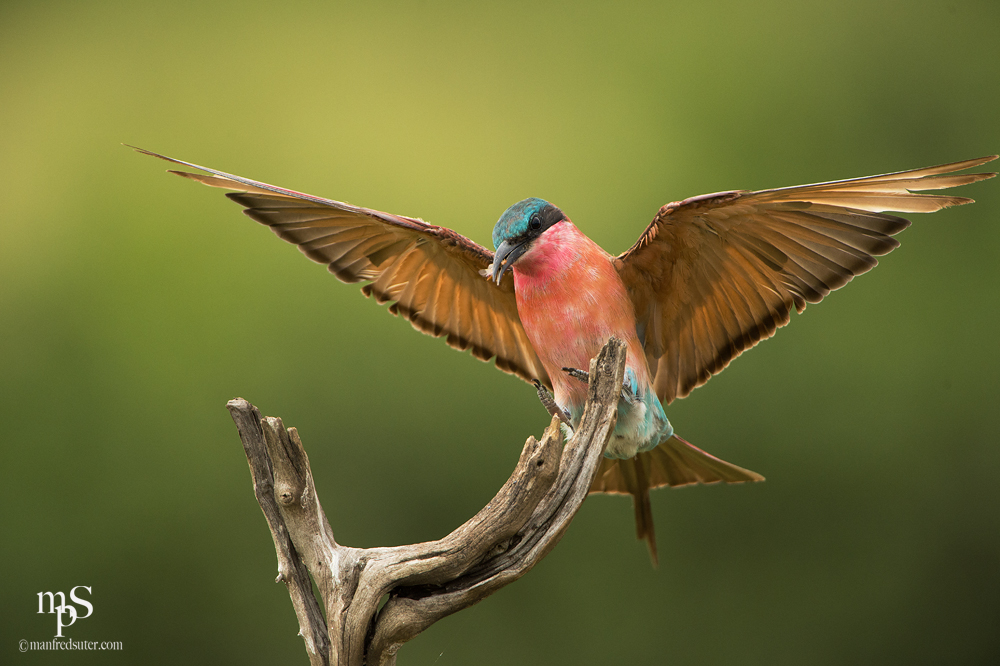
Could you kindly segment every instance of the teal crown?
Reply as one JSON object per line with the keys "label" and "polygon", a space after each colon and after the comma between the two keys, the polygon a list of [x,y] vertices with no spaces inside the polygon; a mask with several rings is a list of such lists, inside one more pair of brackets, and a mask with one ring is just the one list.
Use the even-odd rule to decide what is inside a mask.
{"label": "teal crown", "polygon": [[553,212],[557,212],[561,219],[561,214],[555,206],[542,199],[532,197],[523,200],[511,206],[503,213],[493,229],[492,237],[494,248],[498,248],[503,241],[524,236],[530,231],[529,225],[531,218],[536,215],[551,217]]}

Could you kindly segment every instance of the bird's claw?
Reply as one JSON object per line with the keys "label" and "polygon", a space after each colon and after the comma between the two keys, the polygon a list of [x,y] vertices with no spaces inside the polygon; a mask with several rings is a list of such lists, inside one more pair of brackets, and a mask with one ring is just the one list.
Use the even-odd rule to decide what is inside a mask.
{"label": "bird's claw", "polygon": [[567,373],[570,377],[574,378],[586,384],[589,384],[589,373],[575,368],[563,367],[562,370]]}
{"label": "bird's claw", "polygon": [[[633,391],[626,378],[623,382],[621,397],[628,404],[634,404],[639,396]],[[589,385],[589,373],[583,371],[579,369],[567,367],[563,367],[562,370],[572,377]]]}
{"label": "bird's claw", "polygon": [[536,378],[532,382],[536,389],[539,399],[550,415],[556,417],[567,426],[572,427],[570,415],[556,404],[552,395]]}

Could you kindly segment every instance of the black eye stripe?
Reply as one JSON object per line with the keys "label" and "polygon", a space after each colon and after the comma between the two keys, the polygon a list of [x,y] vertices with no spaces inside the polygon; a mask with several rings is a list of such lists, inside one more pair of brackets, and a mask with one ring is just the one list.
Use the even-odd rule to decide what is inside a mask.
{"label": "black eye stripe", "polygon": [[560,221],[566,219],[561,210],[551,204],[547,204],[534,212],[528,217],[526,228],[522,227],[523,231],[516,237],[519,243],[528,242],[540,236],[549,228]]}

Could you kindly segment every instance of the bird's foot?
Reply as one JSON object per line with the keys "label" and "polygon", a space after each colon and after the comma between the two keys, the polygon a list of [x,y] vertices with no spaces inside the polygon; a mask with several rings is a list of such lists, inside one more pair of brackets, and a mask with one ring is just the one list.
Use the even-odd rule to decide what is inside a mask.
{"label": "bird's foot", "polygon": [[567,373],[570,377],[574,378],[586,384],[589,384],[589,373],[579,369],[567,367],[563,367],[562,370]]}
{"label": "bird's foot", "polygon": [[569,413],[558,406],[555,401],[551,393],[536,379],[532,382],[536,389],[539,399],[550,415],[559,418],[561,422],[570,427],[572,427],[571,421]]}
{"label": "bird's foot", "polygon": [[[622,387],[621,398],[630,405],[635,403],[639,397],[630,385],[630,378],[626,374]],[[571,377],[589,385],[589,373],[583,371],[579,369],[567,367],[561,369]]]}

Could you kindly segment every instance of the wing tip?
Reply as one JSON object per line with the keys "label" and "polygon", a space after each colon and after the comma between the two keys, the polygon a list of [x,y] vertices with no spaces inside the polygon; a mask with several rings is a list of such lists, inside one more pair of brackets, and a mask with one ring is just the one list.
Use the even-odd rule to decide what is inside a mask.
{"label": "wing tip", "polygon": [[146,155],[167,161],[180,164],[184,164],[183,162],[149,150],[123,142],[122,145],[140,154]]}
{"label": "wing tip", "polygon": [[[1000,158],[1000,155],[995,154],[978,158],[974,158],[970,160],[964,161],[969,165],[962,168],[970,168],[980,166]],[[991,175],[995,175],[995,173]]]}

